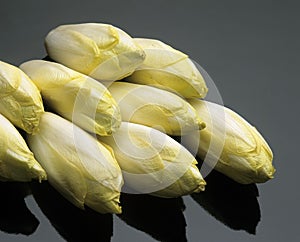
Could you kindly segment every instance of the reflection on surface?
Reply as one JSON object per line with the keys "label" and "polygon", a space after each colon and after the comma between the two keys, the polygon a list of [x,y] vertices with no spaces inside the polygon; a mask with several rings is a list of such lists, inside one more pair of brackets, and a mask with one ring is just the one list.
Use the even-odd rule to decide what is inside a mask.
{"label": "reflection on surface", "polygon": [[[260,208],[257,200],[258,192],[256,185],[242,185],[235,182],[223,175],[215,171],[213,171],[205,178],[207,182],[206,191],[198,194],[191,194],[192,198],[214,217],[229,227],[235,230],[244,230],[254,235],[258,223],[260,220]],[[63,198],[55,189],[50,186],[48,182],[38,183],[30,183],[30,185],[33,195],[37,203],[52,225],[64,239],[71,242],[82,241],[110,241],[113,233],[113,219],[111,214],[102,215],[87,208],[85,211],[79,209]],[[174,241],[178,242],[187,241],[186,234],[186,224],[183,211],[185,207],[182,198],[165,199],[143,194],[128,194],[122,193],[121,197],[121,201],[123,213],[119,217],[129,225],[148,234],[159,241],[173,242]],[[21,233],[27,235],[32,234],[38,226],[39,222],[26,206],[24,198],[30,191],[29,187],[27,183],[10,183],[0,182],[0,191],[2,195],[0,202],[0,230],[9,233]]]}
{"label": "reflection on surface", "polygon": [[178,242],[187,241],[186,236],[186,224],[183,212],[185,208],[182,198],[168,199],[160,198],[148,195],[140,194],[127,194],[123,193],[121,196],[122,214],[118,216],[129,225],[148,234],[157,240],[169,242],[174,241]]}
{"label": "reflection on surface", "polygon": [[54,228],[56,229],[63,238],[70,242],[81,241],[79,242],[86,241],[88,242],[93,241],[102,241],[100,242],[110,241],[113,233],[113,220],[111,214],[100,214],[88,208],[85,210],[81,210],[73,205],[64,198],[47,182],[43,182],[42,184],[34,183],[31,186],[33,195],[37,203],[42,211],[49,220]]}
{"label": "reflection on surface", "polygon": [[251,234],[255,234],[257,225],[260,220],[260,208],[257,200],[258,194],[258,190],[256,184],[244,185],[237,183],[218,172],[213,170],[205,179],[207,183],[205,192],[197,194],[191,194],[192,198],[214,217],[229,227],[235,230],[244,230]]}
{"label": "reflection on surface", "polygon": [[0,203],[0,230],[9,233],[14,233],[16,234],[20,233],[25,235],[29,235],[33,233],[37,229],[39,222],[26,206],[24,199],[29,192],[28,183],[0,182],[0,192],[1,196]]}

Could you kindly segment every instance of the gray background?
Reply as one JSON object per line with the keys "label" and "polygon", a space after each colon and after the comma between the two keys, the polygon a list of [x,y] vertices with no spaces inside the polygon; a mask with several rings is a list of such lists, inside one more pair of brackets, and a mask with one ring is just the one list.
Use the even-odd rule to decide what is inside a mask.
{"label": "gray background", "polygon": [[[106,22],[120,27],[134,37],[148,37],[160,39],[183,51],[205,68],[214,81],[222,95],[225,105],[237,111],[258,128],[268,141],[274,152],[274,161],[277,171],[275,179],[259,186],[260,195],[259,200],[263,219],[258,225],[256,237],[243,232],[236,232],[226,227],[209,215],[190,198],[185,198],[186,208],[185,214],[189,241],[300,241],[299,220],[299,144],[299,77],[300,31],[299,1],[246,0],[169,1],[143,1],[139,0],[115,1],[59,1],[55,0],[49,1],[1,1],[0,7],[0,59],[17,65],[32,58],[41,58],[45,56],[43,40],[48,31],[60,24],[86,22]],[[20,235],[10,235],[0,232],[0,241],[60,241],[60,238],[42,215],[31,197],[26,201],[42,223],[34,235],[28,237]],[[115,217],[113,241],[154,241],[149,236],[130,227]]]}

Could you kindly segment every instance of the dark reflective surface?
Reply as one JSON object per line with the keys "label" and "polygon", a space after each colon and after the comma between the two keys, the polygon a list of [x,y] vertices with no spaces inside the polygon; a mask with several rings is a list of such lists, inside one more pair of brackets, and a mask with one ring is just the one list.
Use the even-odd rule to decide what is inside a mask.
{"label": "dark reflective surface", "polygon": [[[209,198],[218,197],[237,207],[239,206],[228,198],[214,194],[218,188],[218,184],[207,186],[207,193],[200,195],[202,207],[189,196],[184,198],[186,209],[183,213],[187,224],[186,233],[189,242],[207,241],[212,242],[300,242],[299,220],[300,212],[299,172],[300,168],[299,157],[300,118],[299,105],[299,69],[300,17],[299,12],[300,2],[295,0],[281,1],[277,0],[253,1],[228,0],[170,1],[150,1],[144,2],[136,0],[118,1],[62,1],[57,0],[47,1],[28,0],[26,1],[2,1],[0,9],[0,59],[16,65],[31,59],[40,59],[47,55],[43,44],[45,35],[56,26],[67,23],[98,22],[110,23],[123,29],[133,37],[146,37],[159,39],[186,53],[203,67],[213,79],[223,98],[225,105],[239,113],[262,132],[274,152],[274,164],[277,170],[274,180],[258,185],[261,216],[260,221],[256,227],[256,235],[251,235],[242,230],[253,231],[258,215],[254,199],[251,194],[253,202],[247,205],[255,211],[254,216],[242,215],[250,221],[250,225],[240,222],[237,215],[232,216],[233,205],[228,208],[232,213],[224,211],[225,207],[221,203]],[[41,211],[31,194],[24,199],[30,211],[24,206],[23,198],[19,200],[20,211],[16,220],[14,199],[7,199],[2,191],[1,198],[0,219],[1,223],[0,242],[53,242],[64,241]],[[114,215],[112,242],[155,242],[148,234],[128,225]],[[247,207],[242,206],[241,214],[247,213]],[[231,227],[242,231],[233,230],[218,221],[222,221]],[[209,91],[208,98],[213,101],[213,96]],[[36,229],[37,223],[35,217],[41,222]],[[215,216],[210,216],[203,207]],[[13,231],[16,235],[2,231]]]}
{"label": "dark reflective surface", "polygon": [[35,216],[30,212],[25,203],[24,198],[29,194],[29,188],[28,184],[24,183],[14,183],[0,182],[0,192],[1,196],[0,201],[0,230],[1,230],[7,233],[16,234],[20,234],[29,235],[33,233],[38,228],[39,222]]}
{"label": "dark reflective surface", "polygon": [[[28,209],[23,198],[31,192],[36,203],[55,229],[64,240],[72,242],[89,241],[111,241],[113,234],[113,216],[110,214],[99,214],[88,208],[82,210],[74,206],[64,198],[47,182],[40,183],[34,182],[28,184],[24,183],[1,183],[0,184],[0,190],[3,195],[0,203],[1,207],[0,228],[3,232],[12,233],[21,233],[27,235],[32,234],[40,223]],[[257,200],[258,192],[256,185],[241,185],[235,182],[215,171],[214,171],[205,179],[208,183],[206,191],[198,194],[190,195],[196,202],[210,214],[225,225],[235,230],[244,230],[250,233],[254,234],[258,223],[260,220],[260,208]],[[178,198],[166,199],[143,194],[128,194],[122,193],[121,198],[123,213],[117,216],[128,225],[140,231],[149,235],[157,241],[176,242],[182,242],[187,241],[186,230],[186,222],[184,214],[185,206],[182,198]]]}
{"label": "dark reflective surface", "polygon": [[119,217],[129,225],[148,234],[154,238],[160,241],[176,241],[180,242],[187,241],[186,236],[186,224],[183,212],[185,208],[182,198],[167,199],[163,198],[156,197],[148,195],[136,194],[122,194],[121,199],[122,206],[123,212]]}
{"label": "dark reflective surface", "polygon": [[113,233],[113,219],[111,214],[99,214],[88,208],[85,211],[77,208],[70,203],[63,197],[47,182],[43,182],[42,184],[34,183],[31,184],[32,192],[36,202],[46,217],[48,218],[52,225],[64,239],[71,242],[94,241],[104,241],[102,242],[110,241]]}
{"label": "dark reflective surface", "polygon": [[244,230],[251,234],[255,234],[257,226],[261,218],[259,203],[257,199],[258,195],[258,190],[256,184],[246,185],[242,185],[237,183],[216,171],[212,171],[206,178],[207,183],[206,190],[201,193],[191,195],[193,199],[215,218],[229,227],[235,230]]}

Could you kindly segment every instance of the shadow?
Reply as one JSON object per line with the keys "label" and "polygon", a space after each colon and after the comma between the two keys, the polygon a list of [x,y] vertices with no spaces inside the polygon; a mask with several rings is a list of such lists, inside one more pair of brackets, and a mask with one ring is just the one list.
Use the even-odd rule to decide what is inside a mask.
{"label": "shadow", "polygon": [[174,198],[166,199],[143,194],[128,194],[122,193],[121,198],[122,210],[122,214],[118,216],[129,225],[148,234],[159,241],[172,242],[180,242],[187,241],[186,234],[186,224],[183,212],[185,208],[182,198]]}
{"label": "shadow", "polygon": [[[45,111],[50,112],[51,112],[60,116],[61,115],[57,113],[51,106],[51,105],[49,106],[47,101],[43,98],[43,94],[42,97],[44,109]],[[42,57],[42,60],[50,62],[54,62],[57,63],[47,55],[47,57],[46,55],[43,59]]]}
{"label": "shadow", "polygon": [[207,183],[205,191],[197,194],[192,194],[191,197],[209,213],[218,220],[230,228],[236,230],[244,230],[251,234],[256,234],[256,229],[261,217],[259,204],[257,198],[259,196],[257,187],[255,184],[245,185],[240,184],[234,181],[220,173],[214,170],[205,178]]}
{"label": "shadow", "polygon": [[0,230],[7,233],[14,234],[20,234],[29,235],[35,232],[40,222],[37,219],[30,211],[27,207],[24,198],[31,192],[27,183],[9,182],[0,182],[0,191],[1,195],[0,204]]}
{"label": "shadow", "polygon": [[100,214],[88,208],[86,210],[82,210],[76,207],[59,194],[48,182],[43,182],[42,184],[34,183],[31,184],[32,193],[38,205],[46,217],[48,218],[52,225],[65,240],[71,242],[83,242],[81,241],[90,242],[98,241],[105,242],[110,241],[113,233],[113,220],[111,214]]}
{"label": "shadow", "polygon": [[52,62],[56,62],[52,59],[47,55],[47,57],[46,55],[43,59],[42,57],[42,60]]}

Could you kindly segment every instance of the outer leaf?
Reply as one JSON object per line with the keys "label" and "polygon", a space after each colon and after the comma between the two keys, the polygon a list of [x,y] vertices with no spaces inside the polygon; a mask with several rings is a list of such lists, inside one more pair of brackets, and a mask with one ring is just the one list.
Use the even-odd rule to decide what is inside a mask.
{"label": "outer leaf", "polygon": [[124,121],[150,126],[165,132],[171,135],[181,135],[193,130],[198,130],[205,127],[205,123],[201,121],[193,107],[188,102],[174,94],[154,87],[123,82],[115,82],[108,87],[110,91],[120,107],[122,119]]}
{"label": "outer leaf", "polygon": [[188,56],[177,50],[176,50],[160,41],[152,39],[136,38],[135,41],[146,53],[146,58],[143,64],[130,76],[126,80],[133,83],[150,85],[176,93],[187,98],[197,97],[204,98],[208,90],[201,74],[195,66]]}
{"label": "outer leaf", "polygon": [[18,68],[9,64],[0,61],[0,113],[6,117],[16,126],[24,130],[28,133],[33,133],[37,131],[39,123],[40,116],[44,111],[43,105],[40,93],[36,87],[32,82],[27,75],[26,75]]}
{"label": "outer leaf", "polygon": [[39,60],[34,60],[22,64],[21,68],[26,72],[41,91],[44,99],[51,108],[67,119],[73,122],[87,131],[96,133],[100,135],[110,135],[119,127],[121,120],[119,108],[108,90],[102,84],[91,78],[68,68],[62,65],[56,63]]}
{"label": "outer leaf", "polygon": [[63,25],[52,30],[47,36],[45,40],[46,48],[49,55],[52,59],[84,74],[89,75],[98,80],[111,81],[119,80],[129,75],[142,63],[145,58],[145,54],[139,46],[135,44],[130,36],[120,29],[108,24],[88,23],[83,24]]}
{"label": "outer leaf", "polygon": [[123,182],[121,171],[110,150],[106,149],[101,143],[78,127],[66,120],[56,115],[50,113],[46,113],[42,116],[39,133],[28,138],[29,145],[35,153],[37,158],[48,173],[49,182],[71,202],[77,206],[83,208],[83,203],[101,213],[120,213],[121,209],[118,205],[121,187]]}
{"label": "outer leaf", "polygon": [[194,192],[198,192],[204,189],[205,182],[196,166],[196,160],[185,148],[165,134],[157,130],[141,125],[130,123],[122,122],[120,129],[110,137],[98,137],[101,141],[111,146],[115,152],[116,158],[123,172],[125,183],[132,188],[141,193],[151,193],[154,195],[165,197],[177,197]]}
{"label": "outer leaf", "polygon": [[[236,181],[243,184],[265,182],[273,177],[275,170],[272,164],[273,155],[271,150],[267,143],[255,128],[239,115],[228,108],[216,104],[201,100],[194,99],[189,101],[203,119],[207,124],[206,129],[200,132],[199,131],[200,139],[198,154],[203,160],[209,152],[209,156],[215,157],[218,161],[215,166],[215,169]],[[218,150],[222,150],[220,157],[214,154],[214,149],[209,148],[211,144]]]}
{"label": "outer leaf", "polygon": [[5,117],[0,114],[0,173],[0,181],[18,181],[25,182],[30,181],[33,179],[37,179],[40,181],[46,179],[46,173],[35,159],[32,152],[30,151],[21,135],[17,130]]}

